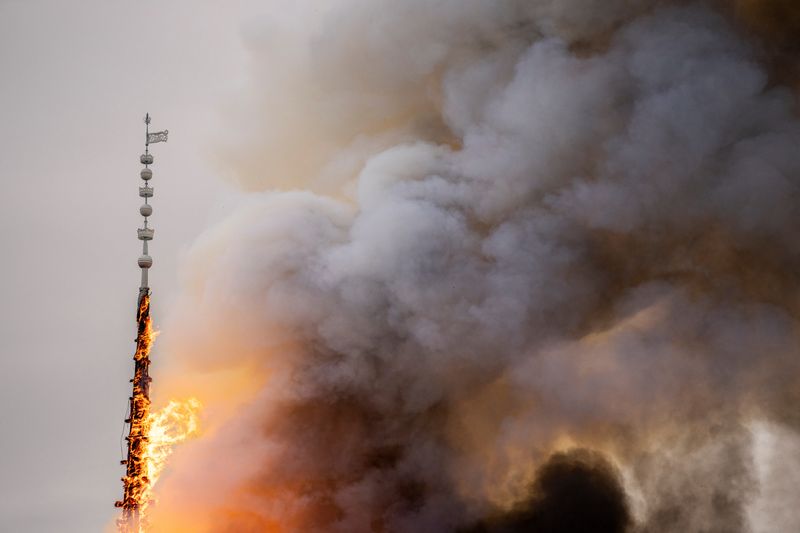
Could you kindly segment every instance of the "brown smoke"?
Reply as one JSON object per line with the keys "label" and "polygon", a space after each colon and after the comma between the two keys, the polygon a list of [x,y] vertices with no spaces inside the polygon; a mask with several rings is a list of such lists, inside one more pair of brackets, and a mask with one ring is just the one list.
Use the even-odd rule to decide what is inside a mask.
{"label": "brown smoke", "polygon": [[762,46],[765,57],[770,64],[773,75],[777,82],[789,84],[800,91],[800,20],[800,6],[795,0],[736,0],[734,7],[736,17],[744,23],[744,27]]}
{"label": "brown smoke", "polygon": [[[250,196],[229,220],[205,234],[188,257],[185,289],[165,338],[176,367],[158,381],[198,396],[206,407],[208,435],[177,452],[153,520],[163,531],[358,533],[489,531],[757,532],[800,528],[790,490],[800,472],[773,468],[792,448],[785,439],[770,460],[760,444],[776,435],[794,435],[800,426],[795,407],[800,393],[800,243],[796,230],[800,225],[800,129],[791,92],[773,76],[774,55],[715,3],[614,0],[490,0],[446,1],[345,0],[328,5],[300,2],[247,33],[256,66],[252,90],[237,119],[243,134],[227,152]],[[760,10],[741,3],[738,17],[763,36]],[[783,51],[791,45],[776,28],[773,42]]]}
{"label": "brown smoke", "polygon": [[737,13],[756,31],[765,39],[772,42],[777,46],[797,50],[800,45],[800,6],[792,0],[736,0]]}

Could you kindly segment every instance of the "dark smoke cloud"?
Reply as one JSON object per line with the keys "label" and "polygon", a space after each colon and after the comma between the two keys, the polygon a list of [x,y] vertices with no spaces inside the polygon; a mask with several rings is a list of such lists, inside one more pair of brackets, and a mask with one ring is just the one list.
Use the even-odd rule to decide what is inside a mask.
{"label": "dark smoke cloud", "polygon": [[463,530],[463,533],[624,533],[632,523],[624,491],[618,475],[612,465],[599,455],[588,450],[575,450],[554,454],[538,471],[535,483],[528,498],[503,516],[495,518],[473,528]]}
{"label": "dark smoke cloud", "polygon": [[[800,128],[791,91],[775,82],[758,49],[728,16],[705,3],[585,0],[398,2],[348,0],[325,7],[300,3],[248,36],[258,62],[255,93],[241,118],[245,134],[230,147],[243,185],[256,192],[232,218],[203,237],[190,256],[184,297],[170,325],[169,347],[180,362],[170,381],[207,397],[209,435],[175,455],[172,478],[165,480],[155,522],[167,531],[439,532],[482,526],[486,531],[580,531],[592,521],[600,530],[663,533],[678,531],[747,532],[767,522],[789,532],[800,524],[788,511],[770,522],[749,509],[791,509],[792,493],[765,489],[797,482],[795,470],[761,476],[754,427],[767,422],[794,434],[800,382],[800,242],[795,228],[800,227]],[[308,191],[274,192],[273,187],[303,187]],[[752,503],[769,493],[770,505]]]}

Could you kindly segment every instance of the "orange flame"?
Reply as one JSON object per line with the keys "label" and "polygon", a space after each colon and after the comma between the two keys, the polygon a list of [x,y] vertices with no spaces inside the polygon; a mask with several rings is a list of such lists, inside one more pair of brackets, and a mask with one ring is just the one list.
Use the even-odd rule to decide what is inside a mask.
{"label": "orange flame", "polygon": [[153,502],[152,491],[163,471],[168,459],[173,452],[175,446],[189,438],[195,436],[199,433],[199,412],[202,407],[200,401],[195,398],[191,398],[183,401],[171,400],[166,407],[155,413],[151,413],[148,420],[149,432],[149,437],[144,453],[145,467],[148,480],[148,484],[142,494],[142,512],[145,512],[149,504]]}
{"label": "orange flame", "polygon": [[200,402],[194,398],[183,401],[171,400],[166,407],[152,414],[149,392],[149,354],[158,332],[154,330],[149,312],[150,304],[149,294],[144,294],[140,300],[137,314],[138,330],[134,358],[135,368],[129,420],[128,457],[123,463],[127,465],[126,476],[123,480],[125,491],[123,500],[117,502],[117,506],[123,508],[123,515],[117,522],[120,533],[143,533],[147,528],[146,512],[153,499],[152,491],[166,464],[167,459],[172,453],[174,446],[198,432],[198,414],[201,407]]}

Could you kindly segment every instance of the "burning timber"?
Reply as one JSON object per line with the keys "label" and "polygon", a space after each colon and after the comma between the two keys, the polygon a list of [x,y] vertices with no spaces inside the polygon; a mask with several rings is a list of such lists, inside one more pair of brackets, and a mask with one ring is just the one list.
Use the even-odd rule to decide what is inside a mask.
{"label": "burning timber", "polygon": [[150,296],[148,291],[142,291],[140,295],[137,314],[138,332],[136,340],[135,365],[132,393],[130,400],[130,416],[125,421],[129,426],[129,433],[127,437],[127,458],[121,462],[126,465],[126,475],[123,479],[124,487],[124,495],[121,501],[115,503],[123,509],[123,516],[120,522],[121,530],[135,532],[140,531],[139,512],[146,502],[149,482],[145,455],[149,432],[150,407],[149,388],[152,379],[149,375],[149,356],[154,336],[150,314]]}

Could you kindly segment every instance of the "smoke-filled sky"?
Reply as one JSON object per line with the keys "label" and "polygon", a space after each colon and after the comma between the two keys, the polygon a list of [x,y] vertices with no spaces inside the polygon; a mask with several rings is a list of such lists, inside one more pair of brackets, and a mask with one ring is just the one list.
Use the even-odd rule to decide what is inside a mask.
{"label": "smoke-filled sky", "polygon": [[120,489],[119,441],[128,383],[136,281],[136,172],[143,111],[151,111],[156,129],[170,128],[170,142],[154,149],[154,316],[163,331],[154,351],[154,400],[197,396],[204,404],[202,436],[178,449],[159,486],[152,530],[162,532],[713,532],[786,532],[800,529],[795,495],[800,484],[800,283],[800,151],[797,87],[798,9],[790,1],[522,0],[349,0],[284,3],[250,1],[221,6],[200,2],[65,5],[55,2],[0,2],[3,140],[8,182],[6,288],[0,531],[98,531],[110,523]]}

